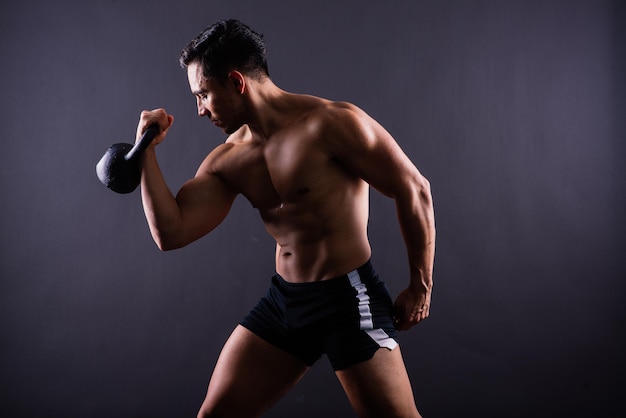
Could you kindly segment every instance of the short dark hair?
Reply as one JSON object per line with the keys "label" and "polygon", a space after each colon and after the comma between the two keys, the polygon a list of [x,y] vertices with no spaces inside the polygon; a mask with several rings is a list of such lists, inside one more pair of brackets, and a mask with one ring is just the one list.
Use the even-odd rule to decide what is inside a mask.
{"label": "short dark hair", "polygon": [[219,81],[224,81],[230,71],[235,70],[239,71],[246,75],[257,78],[269,75],[267,63],[267,52],[263,37],[248,26],[235,19],[219,21],[205,29],[182,50],[179,60],[180,65],[184,68],[194,62],[202,63],[203,75],[208,78],[213,78]]}

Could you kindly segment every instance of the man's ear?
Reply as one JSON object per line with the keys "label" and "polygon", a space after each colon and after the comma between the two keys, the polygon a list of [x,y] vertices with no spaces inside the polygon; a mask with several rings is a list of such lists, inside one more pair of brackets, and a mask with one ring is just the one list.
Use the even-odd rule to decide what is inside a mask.
{"label": "man's ear", "polygon": [[228,73],[228,79],[230,83],[234,86],[236,90],[239,94],[243,94],[245,90],[246,86],[246,82],[245,78],[241,72],[234,70]]}

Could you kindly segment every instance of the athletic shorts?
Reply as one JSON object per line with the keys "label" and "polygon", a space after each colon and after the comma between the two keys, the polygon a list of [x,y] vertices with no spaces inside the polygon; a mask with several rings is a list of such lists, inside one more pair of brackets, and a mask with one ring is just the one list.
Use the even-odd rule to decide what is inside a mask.
{"label": "athletic shorts", "polygon": [[369,260],[365,265],[345,275],[332,279],[309,283],[289,283],[277,274],[272,277],[269,291],[249,313],[240,324],[271,344],[293,355],[310,367],[324,354],[327,355],[334,370],[340,370],[370,359],[379,348],[384,347],[392,351],[397,345],[396,332],[393,321],[393,304],[385,284],[379,279]]}

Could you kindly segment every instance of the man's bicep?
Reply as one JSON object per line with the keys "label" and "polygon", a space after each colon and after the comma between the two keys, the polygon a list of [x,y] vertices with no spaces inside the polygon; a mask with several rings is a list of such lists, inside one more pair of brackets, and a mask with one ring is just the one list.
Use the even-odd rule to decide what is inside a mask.
{"label": "man's bicep", "polygon": [[191,242],[210,232],[224,220],[228,213],[236,196],[218,176],[214,174],[204,172],[203,174],[199,172],[196,177],[186,182],[180,190],[176,197],[180,210],[184,232],[187,241]]}

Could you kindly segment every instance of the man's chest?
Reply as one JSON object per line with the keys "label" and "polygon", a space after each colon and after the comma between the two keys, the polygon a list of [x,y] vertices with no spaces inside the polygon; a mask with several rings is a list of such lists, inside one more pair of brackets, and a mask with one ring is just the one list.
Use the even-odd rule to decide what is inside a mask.
{"label": "man's chest", "polygon": [[317,191],[328,183],[337,173],[336,165],[319,142],[299,138],[286,139],[281,138],[265,143],[240,144],[232,149],[232,153],[227,158],[221,172],[223,178],[241,193],[246,196],[255,207],[262,209],[277,207],[282,204],[300,201],[311,193]]}

